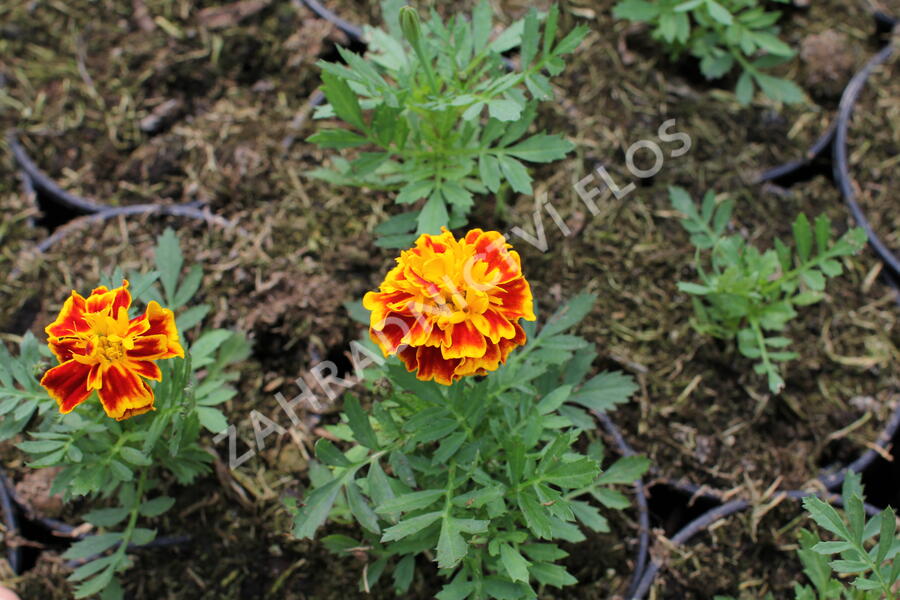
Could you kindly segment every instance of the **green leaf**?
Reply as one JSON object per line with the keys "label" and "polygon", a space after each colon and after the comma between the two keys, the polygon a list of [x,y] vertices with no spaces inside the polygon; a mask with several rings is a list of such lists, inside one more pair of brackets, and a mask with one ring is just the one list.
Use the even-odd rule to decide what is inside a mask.
{"label": "green leaf", "polygon": [[140,505],[139,512],[142,516],[149,518],[160,516],[171,508],[175,503],[175,499],[167,496],[161,496],[144,502]]}
{"label": "green leaf", "polygon": [[852,538],[846,525],[840,515],[833,507],[814,496],[808,496],[803,499],[803,506],[818,525],[843,539],[848,540]]}
{"label": "green leaf", "polygon": [[322,75],[323,91],[329,103],[338,117],[359,129],[366,130],[360,106],[356,95],[345,81],[328,71],[324,71]]}
{"label": "green leaf", "polygon": [[111,527],[116,525],[124,520],[128,516],[130,511],[126,508],[119,507],[115,508],[96,509],[86,513],[83,517],[84,520],[98,527]]}
{"label": "green leaf", "polygon": [[812,247],[813,236],[808,219],[805,214],[800,213],[792,226],[794,236],[798,255],[801,261],[805,262],[809,260]]}
{"label": "green leaf", "polygon": [[315,443],[315,457],[323,463],[331,466],[340,467],[350,466],[350,462],[342,452],[329,440],[322,438]]}
{"label": "green leaf", "polygon": [[442,226],[447,226],[449,221],[449,217],[445,203],[440,193],[434,192],[431,196],[422,209],[417,218],[418,226],[416,231],[416,235],[420,235],[424,233],[433,234],[438,234]]}
{"label": "green leaf", "polygon": [[380,514],[390,514],[404,512],[408,512],[425,508],[433,504],[440,498],[445,496],[447,492],[443,489],[435,489],[431,490],[424,490],[398,496],[384,502],[376,507],[376,512]]}
{"label": "green leaf", "polygon": [[509,183],[513,190],[519,193],[528,194],[532,194],[531,178],[523,164],[517,160],[509,156],[501,155],[499,158],[499,165],[504,177]]}
{"label": "green leaf", "polygon": [[626,484],[630,484],[643,475],[649,468],[650,462],[647,457],[634,455],[621,458],[611,465],[608,469],[601,473],[596,482],[597,485]]}
{"label": "green leaf", "polygon": [[490,191],[495,192],[499,191],[501,173],[498,159],[493,155],[481,153],[479,157],[478,165],[479,169],[479,175],[482,181]]}
{"label": "green leaf", "polygon": [[120,456],[128,462],[136,466],[149,466],[153,462],[150,457],[135,448],[129,446],[125,446],[120,449]]}
{"label": "green leaf", "polygon": [[800,280],[813,291],[816,292],[824,291],[826,283],[825,278],[821,272],[812,270],[800,272]]}
{"label": "green leaf", "polygon": [[172,299],[175,295],[177,283],[183,264],[183,257],[178,239],[172,228],[167,228],[157,239],[157,245],[155,251],[155,261],[167,299]]}
{"label": "green leaf", "polygon": [[135,528],[132,533],[131,543],[137,546],[142,546],[151,543],[156,537],[156,531],[151,529],[143,528]]}
{"label": "green leaf", "polygon": [[76,569],[66,580],[74,582],[81,581],[95,574],[112,565],[119,558],[114,555],[102,557],[84,564]]}
{"label": "green leaf", "polygon": [[384,530],[381,540],[384,543],[401,539],[417,533],[421,531],[442,517],[443,513],[439,510],[414,517],[401,521],[397,524]]}
{"label": "green leaf", "polygon": [[564,488],[576,488],[586,486],[592,483],[599,473],[599,467],[594,460],[583,457],[571,462],[561,462],[544,473],[544,478],[554,484]]}
{"label": "green leaf", "polygon": [[630,375],[617,371],[609,372],[605,371],[600,373],[587,382],[570,398],[569,402],[579,404],[589,409],[601,412],[605,412],[620,404],[626,403],[639,387]]}
{"label": "green leaf", "polygon": [[749,105],[752,100],[754,91],[754,84],[751,72],[745,70],[741,74],[737,82],[735,89],[735,96],[739,103],[744,106]]}
{"label": "green leaf", "polygon": [[773,34],[767,32],[757,31],[752,33],[753,39],[762,49],[772,54],[780,56],[791,56],[795,53],[790,47]]}
{"label": "green leaf", "polygon": [[359,524],[365,529],[375,534],[381,534],[381,529],[378,522],[378,518],[372,508],[362,495],[355,481],[352,481],[346,485],[346,491],[349,508]]}
{"label": "green leaf", "polygon": [[306,499],[304,505],[295,517],[293,535],[300,539],[312,539],[317,529],[325,522],[342,487],[341,479],[335,479],[312,491]]}
{"label": "green leaf", "polygon": [[439,568],[444,569],[450,569],[455,567],[466,555],[468,551],[468,545],[460,533],[460,529],[455,519],[446,515],[443,520],[437,547],[437,563]]}
{"label": "green leaf", "polygon": [[469,597],[471,593],[475,590],[475,583],[458,579],[450,583],[445,584],[441,591],[434,597],[438,600],[464,600]]}
{"label": "green leaf", "polygon": [[196,411],[200,424],[210,432],[217,434],[224,431],[228,428],[228,423],[222,411],[213,407],[199,406]]}
{"label": "green leaf", "polygon": [[32,454],[40,454],[49,452],[63,447],[67,443],[63,440],[34,440],[32,441],[27,441],[16,444],[17,448],[25,452]]}
{"label": "green leaf", "polygon": [[531,563],[522,556],[519,551],[508,544],[500,544],[500,551],[501,563],[512,581],[521,581],[527,583],[529,579],[529,573],[528,568]]}
{"label": "green leaf", "polygon": [[783,79],[766,75],[756,71],[753,75],[757,83],[765,94],[774,100],[793,104],[805,102],[805,95],[802,89],[793,82]]}
{"label": "green leaf", "polygon": [[517,494],[517,502],[528,527],[538,538],[548,539],[551,537],[551,524],[547,514],[546,508],[530,493],[522,493]]}
{"label": "green leaf", "polygon": [[90,536],[73,544],[62,556],[64,558],[68,560],[75,560],[88,558],[101,553],[111,548],[122,540],[122,533],[104,533]]}
{"label": "green leaf", "polygon": [[656,17],[660,11],[659,6],[655,3],[643,0],[625,0],[616,4],[613,10],[613,15],[619,19],[625,19],[635,21],[649,21]]}
{"label": "green leaf", "polygon": [[533,564],[529,569],[531,574],[538,581],[543,584],[559,588],[577,583],[577,580],[562,567],[558,565],[538,562]]}
{"label": "green leaf", "polygon": [[540,39],[539,34],[537,11],[533,6],[527,14],[524,21],[523,31],[520,50],[520,62],[522,70],[527,70],[536,56]]}
{"label": "green leaf", "polygon": [[348,423],[354,435],[355,440],[361,444],[369,448],[374,449],[378,449],[378,443],[376,435],[371,426],[368,415],[362,409],[356,396],[347,396],[344,402],[344,412],[348,419]]}
{"label": "green leaf", "polygon": [[531,162],[545,163],[564,158],[568,152],[574,149],[574,144],[556,135],[538,134],[505,149],[506,154]]}
{"label": "green leaf", "polygon": [[522,112],[522,108],[516,101],[505,99],[495,99],[487,103],[490,117],[497,119],[499,121],[508,122],[517,121],[521,116]]}
{"label": "green leaf", "polygon": [[407,593],[413,579],[415,570],[415,555],[409,554],[402,558],[394,568],[393,577],[394,585],[395,589],[399,594],[403,594]]}
{"label": "green leaf", "polygon": [[730,12],[720,4],[714,0],[706,0],[705,4],[711,17],[715,20],[725,25],[731,25],[733,22],[733,18]]}
{"label": "green leaf", "polygon": [[350,148],[360,146],[368,143],[368,139],[347,129],[337,128],[331,129],[323,129],[308,137],[305,142],[313,143],[323,148],[338,149]]}
{"label": "green leaf", "polygon": [[[434,187],[434,181],[430,179],[426,179],[409,183],[402,188],[395,198],[395,202],[399,204],[413,203],[431,194]],[[399,231],[379,231],[379,233],[398,233],[408,231],[413,227],[411,222],[408,227]]]}
{"label": "green leaf", "polygon": [[557,410],[561,405],[567,401],[571,393],[572,389],[572,385],[564,385],[555,389],[541,399],[538,403],[536,407],[538,414],[543,415],[549,414]]}
{"label": "green leaf", "polygon": [[610,531],[607,519],[601,515],[598,508],[586,502],[578,501],[571,501],[570,505],[577,519],[587,527],[596,532],[606,532]]}

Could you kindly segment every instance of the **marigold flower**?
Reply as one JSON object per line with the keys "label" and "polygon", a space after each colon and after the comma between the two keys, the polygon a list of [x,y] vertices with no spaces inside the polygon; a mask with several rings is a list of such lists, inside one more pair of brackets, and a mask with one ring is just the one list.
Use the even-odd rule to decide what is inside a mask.
{"label": "marigold flower", "polygon": [[74,291],[66,301],[57,319],[46,328],[49,347],[61,364],[48,370],[40,382],[57,402],[61,413],[67,414],[96,391],[108,417],[122,420],[153,410],[154,395],[152,390],[142,378],[161,381],[161,371],[154,361],[177,356],[184,357],[184,350],[180,344],[173,313],[152,300],[142,315],[129,320],[128,313],[132,300],[126,279],[121,286],[109,291],[104,285],[95,289],[87,299]]}
{"label": "marigold flower", "polygon": [[482,375],[499,367],[514,347],[524,344],[527,335],[517,322],[521,319],[534,320],[533,300],[529,284],[522,274],[520,258],[499,232],[471,229],[463,239],[457,240],[444,227],[439,235],[422,234],[413,248],[402,252],[395,267],[387,274],[378,292],[367,292],[362,303],[370,312],[370,336],[386,356],[397,353],[409,371],[415,371],[419,380],[433,380],[446,386],[466,375]]}

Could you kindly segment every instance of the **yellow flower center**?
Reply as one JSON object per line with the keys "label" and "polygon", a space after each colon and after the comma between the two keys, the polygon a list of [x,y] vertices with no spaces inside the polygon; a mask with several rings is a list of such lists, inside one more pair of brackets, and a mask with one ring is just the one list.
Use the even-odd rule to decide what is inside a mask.
{"label": "yellow flower center", "polygon": [[125,356],[125,340],[115,334],[108,336],[99,336],[96,346],[96,351],[100,356],[108,361],[113,362],[122,360]]}
{"label": "yellow flower center", "polygon": [[85,315],[85,320],[90,326],[90,331],[85,334],[85,339],[90,339],[93,350],[89,356],[72,356],[75,360],[84,364],[107,363],[121,362],[127,358],[127,351],[134,349],[134,341],[133,336],[128,334],[129,326],[126,309],[120,309],[117,318],[113,318],[107,311]]}

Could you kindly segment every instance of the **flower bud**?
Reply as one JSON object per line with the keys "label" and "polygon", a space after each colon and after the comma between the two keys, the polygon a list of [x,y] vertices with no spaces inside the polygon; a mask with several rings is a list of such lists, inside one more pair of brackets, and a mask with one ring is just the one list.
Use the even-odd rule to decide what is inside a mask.
{"label": "flower bud", "polygon": [[416,10],[409,6],[403,6],[399,12],[399,20],[402,33],[409,43],[415,47],[418,43],[420,38],[420,23],[418,14]]}

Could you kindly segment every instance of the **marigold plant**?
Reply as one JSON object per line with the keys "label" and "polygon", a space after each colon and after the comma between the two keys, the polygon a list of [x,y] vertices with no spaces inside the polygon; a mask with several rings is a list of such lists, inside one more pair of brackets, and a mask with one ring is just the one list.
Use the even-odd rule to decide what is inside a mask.
{"label": "marigold plant", "polygon": [[[50,492],[69,500],[86,496],[93,506],[82,518],[89,524],[85,536],[66,551],[62,557],[79,564],[69,578],[75,585],[74,598],[86,598],[100,594],[104,600],[119,600],[125,593],[116,576],[130,567],[133,548],[152,542],[157,533],[141,521],[158,517],[174,505],[175,498],[161,493],[174,482],[186,485],[207,469],[212,456],[201,447],[201,426],[216,434],[228,426],[217,406],[236,394],[227,383],[236,376],[225,369],[248,354],[248,345],[242,336],[221,329],[190,335],[191,343],[183,346],[178,331],[188,333],[201,322],[209,306],[187,306],[200,287],[203,271],[194,264],[182,278],[184,261],[175,235],[170,229],[160,236],[156,250],[156,269],[148,273],[131,273],[126,281],[117,269],[110,280],[123,282],[119,287],[100,285],[86,298],[74,291],[66,300],[57,319],[46,328],[49,346],[42,348],[29,332],[20,343],[18,356],[11,356],[4,345],[0,345],[0,441],[26,431],[29,438],[16,446],[31,456],[30,467],[58,467]],[[56,361],[39,382],[35,375],[46,369],[46,359]],[[96,391],[100,403],[84,402]],[[146,307],[141,313],[134,310],[133,300]]]}
{"label": "marigold plant", "polygon": [[[345,396],[343,423],[328,427],[329,437],[348,444],[342,447],[325,438],[316,443],[316,459],[310,466],[311,487],[300,505],[290,500],[295,536],[310,539],[327,520],[342,524],[358,523],[357,532],[327,535],[322,542],[334,552],[366,556],[360,588],[368,591],[388,572],[398,597],[409,593],[420,563],[434,561],[445,584],[441,590],[424,590],[438,599],[536,599],[544,586],[563,587],[577,582],[559,562],[568,555],[557,543],[585,541],[585,530],[601,535],[610,532],[606,514],[629,506],[628,498],[612,486],[633,482],[649,465],[643,457],[632,456],[609,462],[597,433],[593,413],[607,411],[626,401],[637,388],[632,379],[618,372],[602,372],[588,379],[596,348],[569,332],[589,312],[595,297],[585,294],[574,297],[537,330],[534,321],[533,300],[518,257],[499,233],[474,230],[458,241],[448,232],[420,236],[413,249],[403,252],[378,292],[369,292],[363,305],[370,310],[371,359],[380,365],[363,372],[372,400],[370,417],[356,395]],[[385,376],[390,386],[377,384],[377,376]]]}
{"label": "marigold plant", "polygon": [[529,284],[522,273],[520,257],[500,233],[474,229],[458,240],[444,227],[440,235],[422,234],[412,249],[402,252],[395,267],[388,273],[378,292],[368,292],[363,301],[364,307],[371,311],[370,336],[386,356],[396,353],[410,371],[415,371],[418,378],[448,385],[464,376],[483,375],[504,363],[512,349],[525,343],[526,335],[518,320],[534,320],[533,301]]}
{"label": "marigold plant", "polygon": [[[589,30],[583,24],[560,36],[565,17],[554,3],[545,14],[533,7],[525,16],[495,35],[491,2],[480,0],[469,19],[458,13],[444,21],[433,8],[427,21],[421,22],[417,11],[400,0],[385,0],[380,4],[385,29],[366,27],[367,53],[361,56],[338,46],[341,62],[317,62],[322,71],[322,89],[327,102],[315,110],[315,119],[335,119],[340,126],[321,129],[308,139],[323,148],[346,151],[333,157],[329,168],[317,168],[305,174],[337,184],[396,191],[395,202],[413,209],[396,216],[376,228],[378,246],[407,247],[420,233],[436,234],[441,226],[464,226],[477,197],[492,193],[501,210],[507,189],[521,194],[533,194],[529,164],[550,162],[564,158],[575,146],[558,134],[530,131],[539,103],[555,97],[550,78],[565,70],[564,57],[575,51]],[[505,60],[504,54],[512,54],[516,60]]]}

